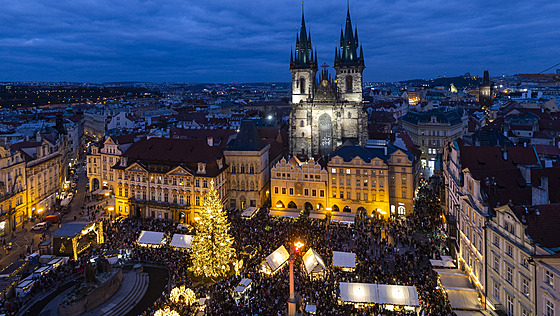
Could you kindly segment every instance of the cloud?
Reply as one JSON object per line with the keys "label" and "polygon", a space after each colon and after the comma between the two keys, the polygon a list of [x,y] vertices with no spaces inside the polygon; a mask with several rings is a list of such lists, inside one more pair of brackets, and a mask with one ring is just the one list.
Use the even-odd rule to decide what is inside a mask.
{"label": "cloud", "polygon": [[[290,81],[289,56],[301,18],[300,1],[271,0],[267,1],[247,0],[243,1],[115,0],[110,1],[23,0],[4,3],[0,18],[0,81],[116,81],[121,80],[207,82],[248,81]],[[560,3],[547,1],[529,1],[388,0],[360,1],[351,1],[351,12],[354,25],[358,26],[366,60],[365,79],[371,81],[387,81],[443,75],[456,75],[468,72],[479,75],[486,68],[493,74],[541,71],[558,62],[556,53],[560,48],[555,12],[560,11]],[[332,65],[335,44],[346,15],[346,1],[323,0],[305,2],[306,21],[321,62]]]}

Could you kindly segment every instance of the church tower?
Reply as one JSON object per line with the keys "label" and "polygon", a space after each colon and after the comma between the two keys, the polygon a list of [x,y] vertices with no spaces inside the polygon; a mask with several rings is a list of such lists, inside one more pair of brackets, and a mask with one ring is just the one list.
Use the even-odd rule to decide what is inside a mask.
{"label": "church tower", "polygon": [[307,33],[304,16],[303,7],[302,10],[302,17],[301,21],[300,32],[296,37],[296,44],[295,53],[291,51],[290,62],[290,69],[292,73],[292,103],[300,103],[298,102],[309,100],[313,98],[313,92],[315,84],[315,79],[318,67],[317,66],[317,60],[316,51],[314,57],[311,40],[311,34]]}
{"label": "church tower", "polygon": [[362,72],[364,68],[363,54],[357,55],[358,43],[357,29],[353,34],[348,10],[347,19],[346,34],[342,34],[341,50],[335,49],[335,62],[336,78],[331,78],[328,65],[324,64],[321,76],[317,80],[317,55],[312,51],[311,36],[307,32],[304,18],[302,13],[301,29],[296,39],[296,50],[291,54],[290,69],[292,73],[292,99],[289,123],[290,151],[291,155],[320,156],[327,156],[344,143],[349,142],[358,145],[365,145],[368,136],[367,127],[367,116],[363,110],[362,99]]}
{"label": "church tower", "polygon": [[[348,7],[345,27],[344,32],[341,28],[340,41],[340,50],[336,49],[335,54],[334,67],[336,71],[336,80],[337,88],[341,101],[362,102],[362,74],[365,67],[364,60],[363,51],[358,39],[358,32],[356,27],[353,31],[349,9]],[[358,52],[359,47],[359,56]]]}
{"label": "church tower", "polygon": [[484,73],[482,82],[479,86],[479,102],[482,107],[485,108],[491,107],[493,103],[492,88],[491,90],[492,86],[491,84],[488,70],[485,70]]}

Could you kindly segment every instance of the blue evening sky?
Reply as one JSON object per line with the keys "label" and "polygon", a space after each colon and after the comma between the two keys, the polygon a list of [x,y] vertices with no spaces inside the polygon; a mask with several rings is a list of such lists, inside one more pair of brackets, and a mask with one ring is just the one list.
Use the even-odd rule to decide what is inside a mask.
{"label": "blue evening sky", "polygon": [[[69,81],[231,82],[290,81],[289,63],[290,47],[294,43],[301,16],[301,2],[296,0],[109,0],[18,0],[2,2],[0,12],[0,81]],[[480,76],[485,68],[493,75],[538,72],[560,62],[560,34],[559,21],[560,1],[514,0],[352,0],[350,6],[353,23],[358,26],[359,38],[363,42],[366,66],[365,81],[387,81],[457,75],[467,72]],[[346,0],[307,0],[304,5],[307,27],[311,30],[313,44],[317,47],[319,62],[333,65],[335,41],[339,39],[341,26],[346,14]]]}

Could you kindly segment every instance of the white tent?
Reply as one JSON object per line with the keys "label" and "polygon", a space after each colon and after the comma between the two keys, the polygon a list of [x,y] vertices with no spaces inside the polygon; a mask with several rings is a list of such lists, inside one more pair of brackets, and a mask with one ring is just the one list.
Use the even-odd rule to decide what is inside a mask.
{"label": "white tent", "polygon": [[337,212],[332,215],[331,220],[333,222],[353,223],[354,223],[355,219],[355,213],[339,212]]}
{"label": "white tent", "polygon": [[271,273],[274,273],[284,265],[289,258],[289,254],[285,247],[282,245],[271,254],[265,258],[265,263],[268,267],[269,268]]}
{"label": "white tent", "polygon": [[272,209],[271,209],[269,213],[269,216],[284,217],[298,218],[300,216],[301,210],[297,209],[276,210]]}
{"label": "white tent", "polygon": [[378,293],[378,303],[383,304],[399,305],[412,306],[419,306],[418,294],[415,286],[408,286],[394,285],[380,284],[377,285]]}
{"label": "white tent", "polygon": [[362,283],[358,283],[340,282],[340,301],[344,302],[355,303],[360,303],[373,304],[377,302],[377,284]]}
{"label": "white tent", "polygon": [[317,219],[321,219],[321,220],[326,218],[326,214],[322,213],[314,212],[310,212],[309,217],[310,218]]}
{"label": "white tent", "polygon": [[447,295],[452,308],[472,310],[482,310],[483,307],[479,299],[478,291],[474,290],[462,289],[454,289],[446,288]]}
{"label": "white tent", "polygon": [[145,231],[141,231],[140,235],[137,241],[137,243],[145,245],[160,245],[162,242],[164,234],[163,232]]}
{"label": "white tent", "polygon": [[333,251],[333,266],[335,267],[339,267],[345,269],[355,269],[356,265],[356,257],[354,253]]}
{"label": "white tent", "polygon": [[311,248],[309,248],[307,252],[304,254],[302,258],[304,263],[305,268],[308,274],[323,272],[326,268],[324,263],[321,257]]}
{"label": "white tent", "polygon": [[193,238],[191,235],[178,234],[174,234],[171,243],[170,241],[170,245],[171,247],[184,248],[191,249],[192,242]]}
{"label": "white tent", "polygon": [[243,211],[241,215],[242,218],[249,219],[253,217],[255,217],[254,216],[258,210],[256,207],[249,207]]}
{"label": "white tent", "polygon": [[340,301],[346,303],[382,304],[408,306],[419,306],[418,294],[415,286],[407,286],[363,283],[356,283],[340,282]]}

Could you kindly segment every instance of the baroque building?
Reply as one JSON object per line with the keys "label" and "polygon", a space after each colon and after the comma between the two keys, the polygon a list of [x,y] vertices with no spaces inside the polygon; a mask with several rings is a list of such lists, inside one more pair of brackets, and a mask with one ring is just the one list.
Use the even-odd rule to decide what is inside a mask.
{"label": "baroque building", "polygon": [[256,207],[260,208],[267,201],[269,190],[269,151],[271,146],[262,141],[253,120],[245,120],[241,122],[240,129],[235,139],[230,142],[226,147],[224,151],[224,155],[230,167],[228,171],[229,191],[228,189],[229,207],[233,209],[237,208],[242,209],[249,207]]}
{"label": "baroque building", "polygon": [[318,64],[316,51],[312,49],[311,34],[307,32],[303,12],[301,23],[300,32],[297,36],[295,52],[291,52],[290,67],[292,74],[292,99],[290,119],[290,153],[294,155],[301,154],[310,156],[315,155],[327,156],[347,140],[359,145],[364,145],[367,138],[367,117],[363,110],[362,101],[362,73],[365,67],[362,48],[359,44],[357,29],[352,28],[350,14],[348,9],[347,14],[345,29],[341,30],[340,49],[335,49],[334,67],[336,72],[334,80],[327,70],[328,66],[324,65],[319,79],[317,79]]}

